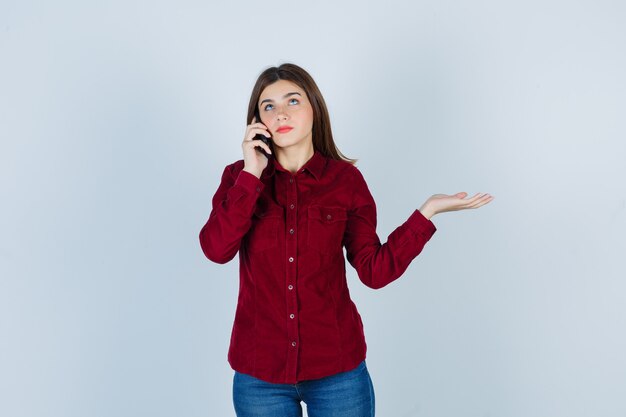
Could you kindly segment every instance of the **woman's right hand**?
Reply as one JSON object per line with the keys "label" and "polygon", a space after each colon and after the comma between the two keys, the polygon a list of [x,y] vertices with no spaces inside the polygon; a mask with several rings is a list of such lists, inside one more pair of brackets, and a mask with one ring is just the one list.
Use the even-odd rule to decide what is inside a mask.
{"label": "woman's right hand", "polygon": [[261,122],[257,122],[255,117],[254,117],[251,124],[247,126],[242,145],[244,161],[244,170],[260,178],[261,174],[268,164],[268,158],[262,153],[255,148],[258,147],[262,147],[268,154],[272,154],[269,146],[260,140],[255,140],[254,137],[258,134],[262,134],[269,138],[271,137],[265,125]]}

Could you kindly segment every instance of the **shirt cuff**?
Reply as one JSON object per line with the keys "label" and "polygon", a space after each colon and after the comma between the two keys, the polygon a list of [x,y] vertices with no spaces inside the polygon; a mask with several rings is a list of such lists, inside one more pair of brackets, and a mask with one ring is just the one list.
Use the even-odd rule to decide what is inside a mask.
{"label": "shirt cuff", "polygon": [[419,235],[425,237],[429,239],[437,230],[433,223],[422,214],[419,210],[415,210],[413,214],[409,218],[406,223],[410,229],[415,235]]}
{"label": "shirt cuff", "polygon": [[264,190],[264,185],[259,178],[252,174],[246,171],[241,170],[235,182],[235,185],[240,186],[251,194],[259,194]]}

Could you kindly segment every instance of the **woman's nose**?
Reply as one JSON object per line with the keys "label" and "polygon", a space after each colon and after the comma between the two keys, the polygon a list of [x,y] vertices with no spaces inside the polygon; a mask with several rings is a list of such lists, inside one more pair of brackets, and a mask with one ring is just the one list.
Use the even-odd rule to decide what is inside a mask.
{"label": "woman's nose", "polygon": [[289,117],[287,112],[282,108],[279,108],[276,115],[277,120],[285,120]]}

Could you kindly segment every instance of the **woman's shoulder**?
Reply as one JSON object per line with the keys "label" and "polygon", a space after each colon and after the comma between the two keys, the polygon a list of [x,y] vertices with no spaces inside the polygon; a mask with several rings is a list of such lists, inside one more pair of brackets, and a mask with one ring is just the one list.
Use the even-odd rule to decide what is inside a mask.
{"label": "woman's shoulder", "polygon": [[225,167],[224,172],[235,176],[235,177],[243,170],[244,166],[244,160],[242,159],[229,164]]}
{"label": "woman's shoulder", "polygon": [[337,175],[350,180],[357,181],[365,181],[362,174],[358,167],[354,164],[344,160],[329,159],[328,160],[328,168],[330,172],[333,172]]}
{"label": "woman's shoulder", "polygon": [[233,183],[237,178],[244,167],[244,160],[239,160],[229,164],[224,167],[221,178],[222,183],[228,182]]}
{"label": "woman's shoulder", "polygon": [[328,169],[332,171],[337,173],[354,175],[359,172],[359,169],[353,164],[345,160],[340,160],[329,158],[327,158],[327,164]]}

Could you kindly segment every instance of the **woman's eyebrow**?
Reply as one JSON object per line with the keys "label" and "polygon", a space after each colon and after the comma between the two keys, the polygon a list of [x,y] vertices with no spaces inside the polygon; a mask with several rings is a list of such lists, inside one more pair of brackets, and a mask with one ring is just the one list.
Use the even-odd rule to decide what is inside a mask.
{"label": "woman's eyebrow", "polygon": [[[296,95],[296,94],[301,96],[301,94],[297,92],[292,92],[285,94],[283,97],[283,99],[288,97],[292,95]],[[263,99],[260,104],[263,104],[265,102],[271,102],[274,100],[270,99]]]}

